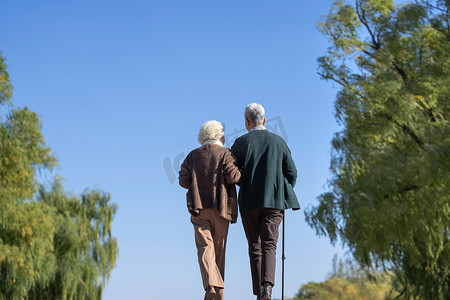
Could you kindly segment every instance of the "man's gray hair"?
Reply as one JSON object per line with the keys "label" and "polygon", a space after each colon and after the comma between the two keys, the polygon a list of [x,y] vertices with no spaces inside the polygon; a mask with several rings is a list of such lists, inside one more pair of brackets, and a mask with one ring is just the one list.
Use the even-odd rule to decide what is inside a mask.
{"label": "man's gray hair", "polygon": [[207,141],[217,141],[222,137],[224,136],[224,126],[219,122],[215,120],[210,120],[212,121],[207,121],[203,123],[200,129],[198,136],[198,142],[202,145]]}
{"label": "man's gray hair", "polygon": [[264,121],[265,115],[265,111],[262,105],[257,103],[250,103],[252,104],[248,104],[245,110],[245,118],[251,122],[257,125],[262,125]]}

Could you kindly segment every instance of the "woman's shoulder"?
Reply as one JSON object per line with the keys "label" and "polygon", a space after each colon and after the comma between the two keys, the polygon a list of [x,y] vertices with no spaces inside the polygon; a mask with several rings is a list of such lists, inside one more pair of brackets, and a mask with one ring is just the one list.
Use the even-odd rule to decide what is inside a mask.
{"label": "woman's shoulder", "polygon": [[202,155],[209,154],[209,155],[213,154],[220,154],[227,153],[231,152],[231,150],[223,146],[215,144],[207,144],[209,145],[204,145],[191,151],[189,154],[190,155],[194,156],[198,155]]}
{"label": "woman's shoulder", "polygon": [[208,145],[209,147],[209,151],[220,154],[227,153],[231,153],[231,150],[224,146],[213,144],[212,145]]}

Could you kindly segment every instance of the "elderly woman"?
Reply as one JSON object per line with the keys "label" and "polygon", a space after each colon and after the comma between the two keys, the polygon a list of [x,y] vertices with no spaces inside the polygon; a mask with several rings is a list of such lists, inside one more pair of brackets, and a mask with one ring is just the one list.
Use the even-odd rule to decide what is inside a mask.
{"label": "elderly woman", "polygon": [[179,185],[188,190],[186,195],[188,211],[191,215],[191,221],[193,225],[200,269],[205,290],[205,299],[223,300],[225,256],[225,252],[229,223],[235,223],[237,218],[237,201],[235,183],[239,182],[241,176],[230,150],[224,147],[224,128],[221,123],[214,120],[203,123],[198,136],[198,141],[202,146],[190,152],[182,164],[179,174]]}

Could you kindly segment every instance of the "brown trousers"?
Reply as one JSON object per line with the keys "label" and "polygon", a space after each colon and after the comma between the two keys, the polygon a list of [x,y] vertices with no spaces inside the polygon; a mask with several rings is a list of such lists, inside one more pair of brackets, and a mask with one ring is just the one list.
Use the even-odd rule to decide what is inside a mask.
{"label": "brown trousers", "polygon": [[279,232],[279,226],[283,218],[283,211],[278,209],[266,208],[261,208],[253,210],[241,212],[241,216],[248,243],[250,263],[254,295],[261,296],[263,282],[267,282],[274,285],[275,280],[276,249]]}
{"label": "brown trousers", "polygon": [[210,285],[214,286],[217,294],[214,299],[217,300],[224,300],[224,290],[225,253],[227,237],[229,225],[229,221],[219,216],[219,211],[216,209],[201,209],[198,216],[191,216],[191,221],[193,225],[195,234],[195,240],[197,249],[199,266],[200,268],[203,284],[205,290]]}

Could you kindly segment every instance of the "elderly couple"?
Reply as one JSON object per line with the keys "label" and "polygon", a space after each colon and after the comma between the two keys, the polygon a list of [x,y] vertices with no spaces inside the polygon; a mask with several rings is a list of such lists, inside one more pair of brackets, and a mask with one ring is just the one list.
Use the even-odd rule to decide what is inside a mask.
{"label": "elderly couple", "polygon": [[[252,103],[245,108],[245,125],[248,133],[237,139],[230,150],[224,147],[224,127],[218,121],[208,121],[203,124],[198,135],[198,141],[202,146],[190,152],[182,164],[179,174],[179,185],[187,189],[187,204],[194,230],[199,264],[205,291],[205,299],[224,300],[224,283],[225,251],[229,224],[237,221],[238,204],[248,245],[254,295],[261,300],[270,300],[274,282],[276,254],[279,227],[284,215],[284,210],[291,208],[295,210],[300,207],[293,189],[296,181],[297,172],[289,149],[282,138],[266,130],[265,125],[265,110],[260,104]],[[240,186],[238,198],[236,196],[235,183]]]}

